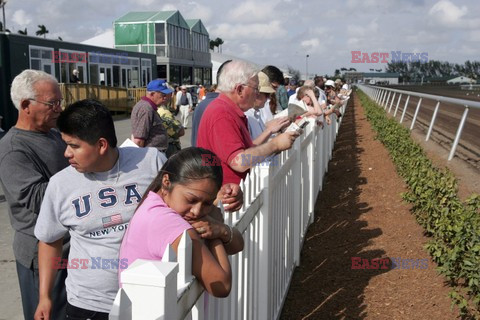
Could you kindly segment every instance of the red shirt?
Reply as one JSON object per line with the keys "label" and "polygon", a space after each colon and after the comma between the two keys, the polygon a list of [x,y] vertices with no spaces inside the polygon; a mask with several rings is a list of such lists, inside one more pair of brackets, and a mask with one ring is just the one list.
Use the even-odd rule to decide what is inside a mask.
{"label": "red shirt", "polygon": [[248,121],[243,111],[229,98],[225,94],[220,94],[216,99],[211,102],[202,116],[198,132],[197,143],[197,147],[201,147],[209,150],[213,152],[220,158],[223,171],[223,184],[228,183],[234,183],[239,184],[242,178],[243,180],[249,171],[241,172],[234,171],[228,164],[239,153],[254,146],[248,130]]}

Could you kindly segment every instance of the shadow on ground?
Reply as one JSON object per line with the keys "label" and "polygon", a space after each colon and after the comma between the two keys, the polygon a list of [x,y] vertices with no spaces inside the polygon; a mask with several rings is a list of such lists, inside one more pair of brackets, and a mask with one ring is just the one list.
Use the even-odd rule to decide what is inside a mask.
{"label": "shadow on ground", "polygon": [[361,176],[360,155],[365,151],[357,146],[363,137],[356,133],[355,105],[352,100],[347,109],[336,143],[323,190],[319,193],[315,209],[315,220],[309,229],[301,256],[301,264],[295,271],[280,319],[363,319],[367,317],[364,301],[363,293],[371,278],[388,271],[380,269],[352,270],[352,257],[361,257],[370,261],[374,259],[386,258],[384,250],[370,250],[366,249],[370,241],[383,233],[381,229],[367,229],[367,222],[361,220],[361,216],[367,214],[372,210],[369,204],[359,200],[361,186],[367,183],[366,178]]}

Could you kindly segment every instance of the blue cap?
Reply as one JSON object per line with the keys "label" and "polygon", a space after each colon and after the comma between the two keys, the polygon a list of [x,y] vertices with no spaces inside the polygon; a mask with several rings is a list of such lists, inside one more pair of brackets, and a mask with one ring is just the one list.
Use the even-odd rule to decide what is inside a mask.
{"label": "blue cap", "polygon": [[147,86],[147,91],[158,92],[160,92],[164,94],[168,94],[173,92],[173,90],[168,87],[166,81],[162,79],[154,79],[156,80],[152,80]]}

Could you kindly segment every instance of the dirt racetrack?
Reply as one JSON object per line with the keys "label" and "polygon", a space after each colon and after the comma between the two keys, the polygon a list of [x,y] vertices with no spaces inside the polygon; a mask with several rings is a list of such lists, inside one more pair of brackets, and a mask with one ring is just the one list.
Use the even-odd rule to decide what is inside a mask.
{"label": "dirt racetrack", "polygon": [[[464,110],[464,106],[448,103],[441,103],[440,107],[434,127],[431,139],[447,150],[450,151],[458,127]],[[470,108],[466,123],[457,150],[456,155],[474,167],[480,170],[480,109]],[[436,95],[458,98],[480,102],[480,90],[462,90],[457,86],[390,86],[391,88],[408,91],[413,91]],[[423,98],[415,126],[414,128],[423,132],[424,136],[426,136],[437,101]],[[419,98],[412,96],[409,101],[405,118],[403,122],[405,126],[410,127],[416,108]],[[401,118],[407,96],[402,95],[396,116],[397,120]],[[400,95],[396,94],[390,113],[393,115]],[[390,109],[391,103],[389,101],[387,110]]]}

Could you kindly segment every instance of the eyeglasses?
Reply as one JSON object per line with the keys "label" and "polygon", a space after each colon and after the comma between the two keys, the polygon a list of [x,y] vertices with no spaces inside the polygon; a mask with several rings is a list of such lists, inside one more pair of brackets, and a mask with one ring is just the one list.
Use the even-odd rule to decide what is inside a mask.
{"label": "eyeglasses", "polygon": [[255,93],[259,93],[258,85],[257,87],[246,84],[241,84],[242,86],[246,86],[251,88],[255,90]]}
{"label": "eyeglasses", "polygon": [[28,99],[28,100],[43,104],[49,107],[49,109],[57,108],[61,106],[64,99],[55,100],[50,102],[41,101],[34,99]]}

